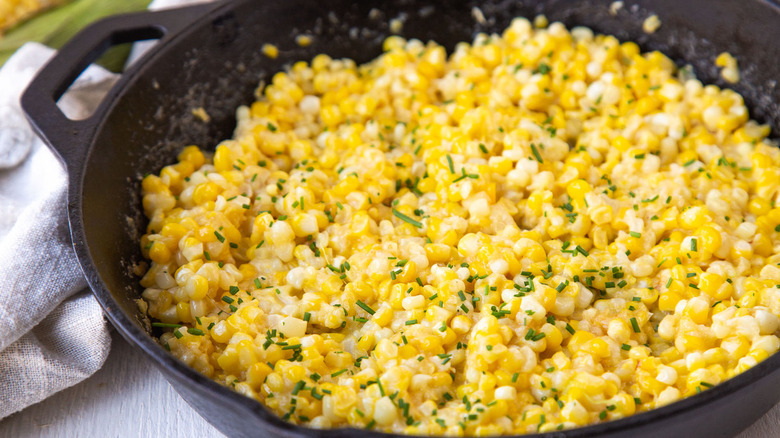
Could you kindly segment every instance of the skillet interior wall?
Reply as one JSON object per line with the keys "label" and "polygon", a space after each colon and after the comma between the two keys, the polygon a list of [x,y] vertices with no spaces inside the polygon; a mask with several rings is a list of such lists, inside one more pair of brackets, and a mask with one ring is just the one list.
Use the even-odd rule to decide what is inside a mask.
{"label": "skillet interior wall", "polygon": [[[142,259],[137,243],[147,224],[140,207],[140,177],[173,162],[180,148],[193,143],[212,150],[220,140],[233,136],[235,107],[253,102],[256,85],[297,60],[309,60],[318,53],[326,53],[335,58],[350,57],[361,63],[380,55],[382,40],[389,35],[388,21],[396,17],[404,21],[402,37],[434,40],[451,50],[458,41],[471,41],[476,32],[501,32],[515,16],[533,17],[541,13],[568,26],[586,25],[595,31],[638,42],[643,50],[661,50],[681,65],[690,63],[702,81],[727,86],[720,78],[713,59],[722,51],[729,51],[739,59],[743,80],[732,87],[745,96],[752,117],[771,124],[775,130],[780,126],[780,93],[775,78],[780,77],[780,49],[767,42],[780,41],[780,27],[758,19],[769,13],[779,17],[776,5],[764,1],[686,0],[627,1],[615,16],[609,12],[611,1],[552,0],[546,1],[512,0],[432,2],[393,1],[389,2],[315,1],[296,0],[270,1],[236,0],[216,19],[195,25],[165,46],[129,81],[101,128],[87,161],[83,192],[83,221],[90,253],[104,282],[127,313],[149,330],[134,301],[141,291],[131,267]],[[663,20],[660,29],[651,36],[642,32],[642,21],[653,12]],[[274,44],[281,50],[277,60],[259,54],[264,43]],[[304,49],[296,45],[293,38],[301,32],[314,35],[313,43]],[[212,120],[207,124],[192,115],[194,108],[204,108]],[[477,5],[487,20],[478,23],[471,12]],[[373,7],[384,11],[373,19],[368,16]]]}

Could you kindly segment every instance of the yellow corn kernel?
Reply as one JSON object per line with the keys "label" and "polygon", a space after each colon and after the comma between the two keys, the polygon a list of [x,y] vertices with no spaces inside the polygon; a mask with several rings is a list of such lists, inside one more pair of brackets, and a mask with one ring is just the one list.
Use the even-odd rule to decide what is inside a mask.
{"label": "yellow corn kernel", "polygon": [[722,300],[731,295],[731,287],[724,288],[725,280],[722,275],[708,272],[701,274],[698,286],[700,290],[717,300]]}
{"label": "yellow corn kernel", "polygon": [[179,223],[167,223],[162,227],[161,233],[163,236],[170,237],[174,240],[177,241],[187,234],[188,230],[185,226]]}
{"label": "yellow corn kernel", "polygon": [[165,185],[160,177],[153,175],[147,175],[142,181],[142,188],[145,193],[158,193],[163,192],[167,189],[167,185]]}
{"label": "yellow corn kernel", "polygon": [[717,252],[720,248],[722,243],[722,239],[721,234],[718,230],[711,226],[708,225],[703,227],[699,231],[699,235],[701,239],[699,243],[704,251],[711,253]]}
{"label": "yellow corn kernel", "polygon": [[211,338],[220,343],[227,343],[230,338],[233,334],[233,330],[229,327],[225,321],[219,321],[211,328],[210,332]]}
{"label": "yellow corn kernel", "polygon": [[472,323],[471,319],[464,315],[458,315],[452,319],[450,325],[455,332],[460,335],[467,333],[471,329]]}
{"label": "yellow corn kernel", "polygon": [[444,262],[449,260],[451,247],[447,245],[439,243],[433,243],[425,245],[425,251],[428,258],[429,262],[436,263]]}
{"label": "yellow corn kernel", "polygon": [[375,337],[371,332],[360,337],[357,343],[358,348],[362,349],[364,351],[368,352],[373,346],[375,341]]}
{"label": "yellow corn kernel", "polygon": [[693,230],[697,229],[703,225],[707,219],[705,211],[702,207],[691,207],[691,208],[683,212],[680,217],[680,225],[688,229]]}
{"label": "yellow corn kernel", "polygon": [[749,205],[749,209],[750,213],[759,216],[767,214],[772,208],[770,202],[765,199],[756,197],[750,201]]}
{"label": "yellow corn kernel", "polygon": [[628,150],[631,146],[630,142],[629,142],[624,136],[620,135],[614,138],[612,145],[621,152],[624,152]]}
{"label": "yellow corn kernel", "polygon": [[203,276],[199,275],[192,275],[187,281],[184,287],[184,289],[188,296],[193,300],[201,300],[205,298],[208,292],[209,287],[208,282]]}
{"label": "yellow corn kernel", "polygon": [[274,45],[265,43],[267,44],[262,45],[261,51],[264,55],[270,58],[274,59],[278,57],[279,52],[278,48]]}
{"label": "yellow corn kernel", "polygon": [[273,371],[266,363],[262,362],[256,362],[250,366],[247,375],[247,382],[254,390],[259,390],[261,386],[265,383],[266,377]]}
{"label": "yellow corn kernel", "polygon": [[674,311],[677,304],[682,298],[679,294],[671,290],[661,293],[659,297],[659,309],[663,311]]}
{"label": "yellow corn kernel", "polygon": [[452,378],[450,374],[443,372],[438,372],[433,374],[432,384],[436,386],[441,387],[452,383]]}
{"label": "yellow corn kernel", "polygon": [[161,242],[157,241],[159,242],[154,242],[152,246],[149,251],[149,257],[155,262],[159,264],[164,264],[168,262],[171,257],[171,253],[167,246]]}
{"label": "yellow corn kernel", "polygon": [[573,353],[579,351],[584,345],[595,337],[594,335],[588,332],[584,331],[577,331],[568,339],[567,347],[569,351]]}
{"label": "yellow corn kernel", "polygon": [[214,156],[214,166],[218,172],[225,172],[230,170],[233,168],[234,160],[231,151],[229,147],[224,144],[217,146]]}
{"label": "yellow corn kernel", "polygon": [[683,316],[688,316],[694,322],[698,324],[705,324],[708,318],[710,305],[709,305],[708,301],[700,297],[696,297],[690,300],[689,300],[683,312]]}
{"label": "yellow corn kernel", "polygon": [[590,215],[591,220],[598,225],[602,225],[611,223],[613,219],[613,212],[612,208],[606,205],[603,205],[598,207],[594,208]]}
{"label": "yellow corn kernel", "polygon": [[205,158],[203,154],[197,146],[192,145],[184,148],[183,149],[178,156],[178,159],[183,162],[189,162],[196,169],[200,168],[205,162]]}
{"label": "yellow corn kernel", "polygon": [[590,184],[586,181],[582,179],[578,179],[569,183],[567,187],[567,192],[569,196],[573,199],[580,200],[588,193],[592,190]]}
{"label": "yellow corn kernel", "polygon": [[220,186],[213,182],[209,182],[198,185],[193,192],[193,200],[197,205],[202,205],[206,203],[215,201],[217,197],[222,190]]}
{"label": "yellow corn kernel", "polygon": [[427,336],[421,341],[420,345],[421,351],[434,355],[439,354],[443,352],[442,344],[442,340],[437,336]]}
{"label": "yellow corn kernel", "polygon": [[185,322],[190,322],[192,319],[190,306],[188,302],[181,302],[176,305],[176,312],[178,320]]}
{"label": "yellow corn kernel", "polygon": [[602,358],[608,357],[610,355],[609,346],[605,340],[599,338],[595,338],[587,343],[583,348],[583,349],[587,351],[592,355],[598,360]]}

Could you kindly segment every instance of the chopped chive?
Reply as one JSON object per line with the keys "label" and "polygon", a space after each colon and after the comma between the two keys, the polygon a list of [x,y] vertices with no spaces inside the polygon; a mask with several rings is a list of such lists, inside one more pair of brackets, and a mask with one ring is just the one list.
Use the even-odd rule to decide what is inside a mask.
{"label": "chopped chive", "polygon": [[450,173],[453,174],[455,174],[453,161],[450,155],[448,154],[446,157],[447,160]]}
{"label": "chopped chive", "polygon": [[538,150],[534,144],[532,143],[531,142],[530,146],[533,154],[535,158],[539,163],[543,163],[543,160]]}
{"label": "chopped chive", "polygon": [[402,220],[418,228],[422,228],[422,223],[411,218],[405,215],[394,208],[392,210],[393,215]]}
{"label": "chopped chive", "polygon": [[373,315],[375,314],[375,310],[374,310],[369,306],[360,300],[358,300],[356,304],[364,310],[370,314]]}
{"label": "chopped chive", "polygon": [[294,387],[291,393],[293,395],[297,395],[299,391],[305,387],[305,383],[302,379],[301,381],[298,381]]}
{"label": "chopped chive", "polygon": [[179,324],[173,324],[157,322],[155,322],[151,324],[153,327],[170,328],[178,328],[182,326]]}
{"label": "chopped chive", "polygon": [[635,317],[632,317],[630,320],[632,327],[635,333],[640,333],[641,331],[637,321]]}
{"label": "chopped chive", "polygon": [[336,377],[346,372],[348,370],[345,368],[331,374],[331,377]]}

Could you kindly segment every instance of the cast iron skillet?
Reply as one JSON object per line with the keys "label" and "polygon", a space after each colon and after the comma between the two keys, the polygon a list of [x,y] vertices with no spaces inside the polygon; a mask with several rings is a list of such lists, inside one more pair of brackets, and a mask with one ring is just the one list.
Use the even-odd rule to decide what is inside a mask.
{"label": "cast iron skillet", "polygon": [[[403,19],[403,36],[436,41],[451,49],[458,41],[470,41],[477,31],[502,31],[514,16],[532,17],[541,12],[570,26],[582,25],[640,43],[643,49],[661,49],[680,64],[691,63],[700,79],[723,86],[712,63],[719,52],[728,51],[736,56],[742,69],[742,81],[733,87],[744,96],[754,118],[780,129],[780,91],[775,84],[780,75],[780,48],[772,43],[780,41],[780,8],[770,1],[686,0],[627,1],[617,15],[609,14],[610,1],[551,0],[547,1],[511,0],[424,2],[397,0],[388,2],[237,0],[162,12],[133,14],[104,20],[83,31],[62,49],[37,76],[23,96],[22,105],[33,126],[65,164],[69,174],[68,211],[73,243],[87,281],[111,322],[127,340],[150,356],[174,387],[205,418],[229,436],[340,437],[380,436],[374,432],[352,429],[315,431],[286,423],[255,402],[213,382],[178,361],[154,341],[149,323],[134,304],[141,290],[131,268],[141,259],[138,241],[146,223],[140,212],[140,177],[147,172],[158,172],[164,165],[174,162],[176,152],[189,143],[212,148],[217,142],[232,135],[235,107],[251,102],[258,82],[298,60],[307,60],[322,52],[363,62],[378,56],[391,18]],[[616,421],[544,435],[551,437],[651,437],[734,436],[780,400],[780,354],[775,355],[752,369],[712,389],[666,407]],[[93,116],[81,121],[68,120],[54,104],[84,69],[110,46],[145,39],[160,39],[156,48],[124,74]],[[664,25],[650,36],[641,32],[641,23],[651,12],[658,14]],[[274,61],[258,54],[262,45],[270,42],[280,47],[280,56]],[[303,49],[294,43],[294,36],[303,32],[315,35],[313,45]],[[203,107],[212,118],[209,124],[192,117],[192,109]],[[471,11],[479,5],[486,21],[476,21]],[[377,16],[368,12],[375,7],[383,12]]]}

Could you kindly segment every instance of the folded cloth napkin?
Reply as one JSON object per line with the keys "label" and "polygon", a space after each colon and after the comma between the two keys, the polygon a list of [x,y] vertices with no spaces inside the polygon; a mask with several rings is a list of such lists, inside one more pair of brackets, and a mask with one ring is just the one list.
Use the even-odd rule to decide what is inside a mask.
{"label": "folded cloth napkin", "polygon": [[[90,376],[100,368],[108,356],[111,339],[108,326],[97,302],[89,292],[71,245],[66,210],[67,175],[62,165],[30,128],[20,108],[19,97],[40,67],[53,55],[54,51],[39,44],[29,43],[18,50],[0,70],[0,401],[0,419],[39,401]],[[118,77],[97,66],[91,66],[77,80],[60,101],[60,107],[69,118],[78,119],[90,115]],[[161,9],[205,0],[155,0],[149,9]],[[136,60],[144,51],[137,47],[130,59]]]}
{"label": "folded cloth napkin", "polygon": [[[86,284],[72,248],[66,213],[67,176],[63,166],[32,131],[21,112],[19,97],[36,72],[53,55],[53,50],[30,42],[14,54],[0,70],[0,169],[0,203],[0,400],[0,419],[84,379],[99,369],[108,355],[111,339],[99,306],[86,289]],[[88,116],[114,81],[114,75],[98,67],[89,67],[60,102],[68,116],[76,118]]]}

